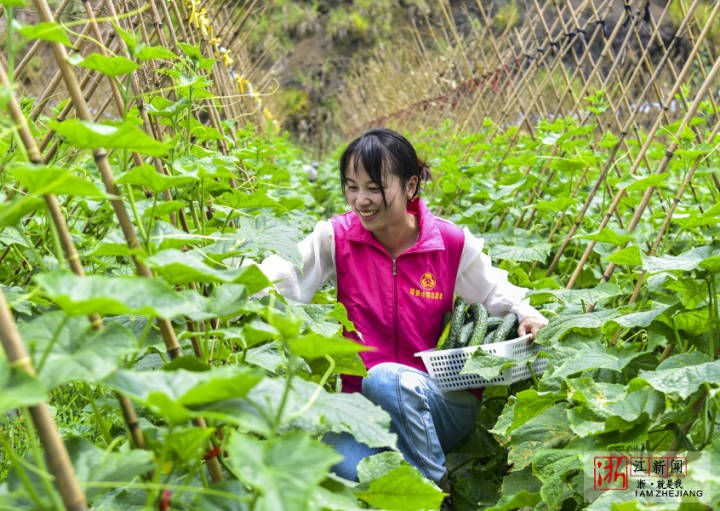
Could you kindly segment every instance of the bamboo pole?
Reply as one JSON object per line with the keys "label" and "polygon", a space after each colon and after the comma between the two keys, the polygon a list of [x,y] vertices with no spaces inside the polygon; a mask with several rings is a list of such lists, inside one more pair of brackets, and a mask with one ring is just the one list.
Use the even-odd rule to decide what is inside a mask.
{"label": "bamboo pole", "polygon": [[[32,44],[32,45],[23,56],[22,60],[16,65],[16,69],[12,72],[14,76],[20,76],[36,53],[42,42],[42,39],[37,39]],[[54,19],[57,21],[64,11],[70,0],[62,0],[61,4],[59,5],[54,14]]]}
{"label": "bamboo pole", "polygon": [[[128,245],[133,250],[141,248],[133,225],[123,203],[119,198],[120,194],[115,183],[111,167],[107,158],[107,152],[103,149],[94,149],[93,154],[97,167],[100,172],[107,191],[113,197],[119,197],[110,200]],[[84,99],[80,90],[77,78],[68,61],[64,46],[59,43],[52,42],[51,46],[57,63],[61,70],[67,87],[75,104],[76,111],[81,119],[89,121],[91,117]],[[171,323],[168,319],[158,318],[157,323],[165,343],[168,354],[172,360],[182,355],[181,349]],[[224,480],[218,458],[210,458],[207,463],[213,481],[218,482]],[[32,0],[43,21],[51,21],[51,15],[46,0]],[[135,256],[132,257],[139,275],[148,278],[153,278],[151,270]],[[206,426],[204,420],[199,419],[194,422],[200,427]]]}
{"label": "bamboo pole", "polygon": [[[57,489],[67,510],[72,511],[83,511],[87,510],[86,498],[77,480],[71,460],[46,403],[41,403],[30,408],[30,415],[44,449],[48,466],[55,479]],[[11,366],[22,369],[32,376],[36,375],[32,365],[30,357],[23,343],[4,294],[0,288],[0,337],[3,347]]]}

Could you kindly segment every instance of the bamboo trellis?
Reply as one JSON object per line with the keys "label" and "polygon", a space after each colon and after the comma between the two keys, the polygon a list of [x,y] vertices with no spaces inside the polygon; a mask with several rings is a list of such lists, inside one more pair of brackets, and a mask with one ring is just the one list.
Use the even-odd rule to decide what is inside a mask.
{"label": "bamboo trellis", "polygon": [[[654,254],[685,191],[702,208],[691,178],[702,160],[699,156],[669,199],[667,191],[650,186],[633,212],[626,217],[617,209],[625,194],[624,188],[614,189],[607,177],[637,176],[643,166],[650,175],[664,173],[677,148],[677,137],[686,126],[693,130],[696,144],[717,144],[718,88],[717,69],[720,57],[708,41],[712,27],[718,25],[719,3],[699,0],[672,0],[663,4],[642,0],[581,0],[570,2],[519,0],[513,2],[522,14],[519,23],[500,32],[493,24],[492,6],[478,0],[475,9],[466,12],[467,23],[458,25],[446,15],[444,27],[430,26],[425,31],[437,41],[435,53],[422,44],[406,45],[403,66],[394,57],[378,54],[368,65],[355,71],[339,100],[350,137],[371,126],[386,125],[413,133],[449,121],[455,126],[456,137],[479,129],[488,117],[494,126],[487,137],[491,138],[511,125],[517,126],[493,174],[498,178],[522,134],[534,138],[535,123],[541,119],[576,118],[578,126],[593,122],[598,143],[606,131],[618,135],[599,173],[589,183],[585,168],[570,196],[583,202],[569,226],[566,212],[560,212],[546,240],[555,249],[545,275],[554,275],[569,246],[579,247],[576,236],[600,190],[612,200],[596,229],[610,225],[632,233],[646,211],[660,210],[665,218],[649,253]],[[550,168],[550,160],[567,156],[557,145],[539,169],[527,166],[525,175],[533,171],[539,179],[520,212],[511,218],[509,209],[496,215],[493,227],[502,228],[511,219],[513,227],[529,228],[539,213],[532,207],[552,187],[555,171]],[[597,242],[589,241],[581,246],[582,254],[565,286],[574,287]],[[653,169],[647,152],[655,140],[668,140],[664,160]],[[589,110],[587,96],[603,90],[607,109],[603,112]],[[708,129],[702,130],[691,123],[702,103],[710,106],[702,115]],[[616,266],[612,262],[603,268],[603,281],[609,280]],[[632,162],[629,171],[621,173],[618,163],[624,159]],[[711,173],[712,183],[720,190],[718,171]],[[630,302],[636,300],[642,281],[640,277]],[[414,40],[422,40],[421,29],[417,29]],[[389,84],[404,83],[401,89]]]}
{"label": "bamboo trellis", "polygon": [[[181,54],[180,42],[198,45],[204,57],[219,57],[210,71],[214,96],[203,101],[211,126],[228,139],[219,139],[216,149],[223,154],[228,154],[229,142],[236,143],[233,122],[241,123],[251,115],[260,127],[274,119],[253,82],[251,70],[241,73],[234,71],[231,51],[242,32],[237,31],[221,45],[222,40],[213,37],[213,23],[205,8],[192,1],[187,4],[150,0],[132,5],[122,2],[83,2],[85,17],[71,49],[82,56],[97,52],[103,55],[122,53],[130,57],[126,42],[115,27],[138,33],[143,43],[149,46],[157,44]],[[12,76],[21,76],[34,56],[48,47],[52,49],[57,69],[36,101],[27,118],[35,122],[62,98],[70,95],[70,100],[54,118],[60,121],[72,115],[86,121],[96,121],[105,117],[120,118],[129,107],[114,80],[90,69],[77,72],[69,62],[67,53],[62,43],[37,41],[23,52]],[[76,479],[69,458],[46,407],[43,403],[29,409],[44,447],[63,502],[68,509],[79,510],[87,508],[84,496]],[[157,139],[163,139],[164,127],[148,114],[146,94],[164,94],[176,101],[172,84],[161,80],[155,63],[148,60],[138,72],[131,75],[132,100],[138,108],[146,132]],[[53,161],[61,142],[51,129],[38,145],[28,129],[26,116],[12,96],[6,106],[31,163],[41,164]],[[0,314],[2,321],[3,347],[11,364],[35,374],[4,297],[0,296]],[[45,195],[46,208],[57,232],[68,266],[78,275],[84,275],[83,268],[56,196]],[[135,446],[144,449],[144,438],[132,405],[126,396],[117,394],[121,410]],[[139,248],[138,236],[123,203],[116,198],[111,203],[129,247]],[[95,149],[93,155],[110,196],[119,197],[105,149]],[[157,319],[157,325],[163,337],[170,359],[181,356],[181,349],[169,319]],[[66,13],[69,2],[63,2],[53,14],[45,0],[36,0],[34,6],[40,22],[60,21]],[[211,443],[209,453],[204,457],[213,482],[223,481],[223,476],[216,449]],[[149,267],[134,257],[137,274],[149,278],[153,277]],[[254,4],[245,4],[238,12],[242,17],[239,23],[244,24]],[[102,319],[95,313],[90,318],[92,329],[103,329]],[[169,173],[160,158],[151,158],[158,173]],[[182,228],[189,231],[184,209],[179,211],[177,217]],[[144,157],[134,152],[131,156],[136,167],[144,163]],[[10,85],[4,72],[0,68],[0,83],[10,91]],[[192,339],[195,355],[201,355],[196,339]],[[206,427],[203,419],[194,419],[195,427]],[[197,327],[188,320],[188,331],[196,331]],[[247,177],[240,167],[238,178],[244,181]],[[226,9],[223,5],[213,4],[210,9]],[[240,61],[246,65],[247,58],[240,54]],[[195,226],[199,220],[193,209]],[[231,185],[235,187],[238,181],[232,178]],[[121,13],[116,12],[115,5],[120,5]],[[165,199],[172,199],[167,191]]]}

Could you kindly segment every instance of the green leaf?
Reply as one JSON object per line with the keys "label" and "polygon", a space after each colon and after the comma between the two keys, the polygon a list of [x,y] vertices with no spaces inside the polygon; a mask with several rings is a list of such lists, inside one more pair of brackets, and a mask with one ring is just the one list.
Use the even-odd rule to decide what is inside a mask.
{"label": "green leaf", "polygon": [[528,247],[513,245],[501,245],[503,244],[493,245],[490,249],[490,254],[493,259],[510,260],[528,262],[532,262],[537,261],[542,262],[546,260],[552,248],[552,243],[547,243],[537,242]]}
{"label": "green leaf", "polygon": [[111,491],[113,486],[119,482],[129,481],[150,471],[155,467],[152,451],[147,450],[133,449],[123,452],[106,451],[95,446],[86,439],[78,437],[73,437],[65,440],[66,445],[74,467],[77,478],[81,484],[90,482],[97,483],[103,482],[110,483],[106,488],[86,487],[85,492],[88,499],[92,500],[102,493]]}
{"label": "green leaf", "polygon": [[548,350],[548,361],[547,368],[543,376],[543,382],[552,378],[562,378],[591,369],[608,369],[619,372],[635,359],[643,355],[642,346],[631,344],[607,348],[599,339],[576,336],[565,342],[555,344],[552,350]]}
{"label": "green leaf", "polygon": [[180,58],[166,47],[160,46],[144,46],[135,52],[135,55],[139,60],[144,61],[156,59],[175,59]]}
{"label": "green leaf", "polygon": [[558,509],[562,507],[562,502],[568,497],[580,490],[567,483],[568,475],[578,471],[582,472],[583,466],[582,462],[584,452],[571,449],[541,449],[536,455],[532,462],[533,472],[543,483],[540,492],[542,499],[549,509]]}
{"label": "green leaf", "polygon": [[531,472],[530,466],[522,470],[514,470],[504,477],[501,488],[501,497],[493,506],[486,508],[486,511],[512,511],[524,507],[535,509],[540,500],[540,489],[541,483]]}
{"label": "green leaf", "polygon": [[604,332],[611,335],[615,333],[618,328],[622,327],[626,328],[645,327],[649,326],[656,318],[676,304],[666,304],[658,303],[653,305],[651,310],[634,312],[609,319],[603,328]]}
{"label": "green leaf", "polygon": [[568,403],[561,402],[553,405],[515,429],[510,435],[510,451],[508,455],[508,462],[515,465],[514,469],[519,470],[529,465],[536,454],[540,449],[561,447],[575,435],[567,423],[565,412]]}
{"label": "green leaf", "polygon": [[99,53],[92,53],[78,62],[77,65],[100,72],[108,76],[117,76],[130,73],[135,70],[140,68],[140,66],[128,58],[121,56],[115,56],[111,57],[103,55]]}
{"label": "green leaf", "polygon": [[524,364],[524,360],[506,358],[478,348],[467,361],[459,374],[475,374],[489,381],[501,374],[505,370],[515,366]]}
{"label": "green leaf", "polygon": [[198,47],[185,43],[179,42],[178,45],[183,52],[187,56],[194,59],[202,59],[203,57]]}
{"label": "green leaf", "polygon": [[122,149],[152,156],[164,156],[169,152],[171,145],[157,141],[129,121],[122,124],[95,123],[83,121],[79,119],[70,119],[61,122],[53,121],[49,123],[51,129],[67,139],[69,143],[77,147],[91,149],[99,148],[114,149]]}
{"label": "green leaf", "polygon": [[133,54],[138,44],[139,37],[135,34],[126,30],[121,27],[114,21],[112,21],[113,26],[128,47],[131,54]]}
{"label": "green leaf", "polygon": [[8,166],[8,171],[31,193],[38,195],[52,194],[59,195],[70,195],[101,198],[105,196],[91,181],[76,176],[69,170],[63,168],[41,165],[24,164]]}
{"label": "green leaf", "polygon": [[657,187],[664,183],[670,175],[667,173],[661,173],[643,177],[630,176],[615,184],[616,188],[625,189],[628,191],[633,191],[638,190],[643,191],[650,187]]}
{"label": "green leaf", "polygon": [[123,393],[147,406],[154,412],[174,423],[180,423],[199,415],[194,409],[204,405],[245,396],[263,377],[262,372],[248,367],[226,366],[203,372],[197,372],[180,369],[173,371],[138,371],[120,370],[112,374],[104,380],[105,384]]}
{"label": "green leaf", "polygon": [[191,315],[196,316],[201,312],[195,304],[190,302],[167,284],[159,280],[140,277],[110,277],[98,275],[79,276],[65,271],[58,271],[35,275],[35,280],[46,295],[68,314],[77,315],[100,313],[112,315],[133,314],[167,318],[183,315]]}
{"label": "green leaf", "polygon": [[314,333],[310,333],[305,335],[287,340],[288,347],[297,355],[309,360],[326,356],[341,356],[356,353],[363,351],[375,351],[374,347],[363,345],[345,337],[341,336],[328,337]]}
{"label": "green leaf", "polygon": [[37,197],[25,195],[17,195],[8,201],[0,203],[0,226],[14,226],[19,223],[20,219],[44,205],[44,201]]}
{"label": "green leaf", "polygon": [[[586,409],[600,419],[602,431],[609,431],[615,429],[628,429],[629,424],[639,420],[643,414],[653,419],[665,410],[664,396],[659,392],[646,386],[636,389],[631,389],[623,385],[594,381],[588,377],[567,380],[568,396],[584,405],[568,410],[568,419]],[[573,421],[569,420],[572,429],[580,436],[584,436],[583,432],[573,427]],[[618,417],[621,421],[611,420]]]}
{"label": "green leaf", "polygon": [[60,25],[54,22],[42,22],[32,25],[24,25],[16,21],[13,21],[16,30],[26,38],[30,40],[38,39],[47,41],[60,43],[68,47],[73,46],[65,29]]}
{"label": "green leaf", "polygon": [[162,192],[171,188],[176,188],[189,183],[197,181],[195,177],[187,175],[179,176],[170,176],[159,173],[154,166],[147,164],[136,167],[125,173],[118,176],[116,179],[116,184],[128,184],[146,187],[156,193]]}
{"label": "green leaf", "polygon": [[167,281],[173,284],[182,284],[192,282],[210,282],[241,283],[248,281],[254,290],[261,284],[263,288],[271,286],[270,282],[259,270],[256,266],[250,266],[232,269],[217,269],[205,263],[200,252],[191,251],[185,252],[175,249],[169,249],[158,252],[146,259],[146,263]]}
{"label": "green leaf", "polygon": [[[203,457],[207,453],[209,442],[215,433],[215,428],[201,428],[186,426],[179,426],[173,428],[165,440],[165,444],[170,448],[178,459],[191,462],[195,461]],[[196,358],[194,357],[180,357],[175,360],[180,360],[186,358]]]}
{"label": "green leaf", "polygon": [[551,318],[548,325],[540,330],[536,337],[535,342],[544,345],[548,345],[559,340],[571,332],[575,332],[583,334],[591,334],[597,332],[609,320],[620,315],[617,308],[589,313],[571,314],[561,315]]}
{"label": "green leaf", "polygon": [[716,385],[720,380],[720,360],[712,362],[707,362],[696,364],[697,360],[691,360],[686,357],[681,358],[683,362],[691,362],[681,366],[671,359],[684,356],[680,354],[669,358],[654,371],[641,370],[636,379],[643,380],[657,390],[674,399],[686,399],[700,387],[705,384]]}
{"label": "green leaf", "polygon": [[70,381],[77,380],[95,383],[108,375],[122,365],[124,357],[136,351],[138,342],[134,334],[126,327],[116,322],[109,323],[102,331],[92,331],[86,317],[78,317],[68,318],[62,311],[53,311],[41,315],[28,323],[21,323],[19,327],[21,335],[33,353],[33,363],[39,373],[39,378],[48,389]]}
{"label": "green leaf", "polygon": [[360,499],[377,508],[389,510],[418,510],[437,509],[442,501],[445,494],[431,482],[424,478],[416,468],[405,463],[369,482],[355,489],[355,493]]}
{"label": "green leaf", "polygon": [[546,301],[550,297],[554,298],[561,302],[565,303],[582,304],[600,304],[621,294],[621,290],[615,285],[608,282],[602,282],[593,288],[583,289],[541,289],[528,292],[528,296],[532,296],[542,301]]}
{"label": "green leaf", "polygon": [[26,371],[18,368],[11,368],[3,353],[0,357],[0,414],[4,414],[7,412],[17,408],[36,405],[46,400],[45,388],[37,378],[29,375]]}
{"label": "green leaf", "polygon": [[632,241],[632,237],[625,234],[619,234],[607,227],[604,227],[603,229],[595,233],[584,235],[577,235],[573,237],[599,242],[608,243],[617,246],[621,246],[630,241]]}
{"label": "green leaf", "polygon": [[258,492],[259,496],[253,508],[256,511],[308,511],[310,498],[315,488],[327,475],[329,468],[342,459],[333,449],[313,439],[305,432],[296,431],[264,441],[234,431],[226,443],[229,468],[238,479]]}
{"label": "green leaf", "polygon": [[550,201],[540,201],[536,203],[531,204],[528,208],[536,209],[542,211],[546,211],[557,212],[564,211],[568,210],[571,206],[574,206],[578,203],[577,199],[572,198],[568,197],[561,197]]}
{"label": "green leaf", "polygon": [[647,256],[643,257],[643,268],[650,274],[671,271],[689,271],[695,269],[705,260],[713,256],[713,249],[709,246],[700,246],[692,249],[677,256],[665,255],[661,257]]}
{"label": "green leaf", "polygon": [[283,204],[271,198],[261,191],[256,191],[248,193],[238,189],[232,189],[217,198],[218,204],[228,206],[237,209],[251,209],[266,208],[284,210],[288,209]]}
{"label": "green leaf", "polygon": [[616,251],[609,256],[602,258],[618,265],[634,265],[641,266],[643,263],[641,250],[635,245],[630,245],[627,247]]}

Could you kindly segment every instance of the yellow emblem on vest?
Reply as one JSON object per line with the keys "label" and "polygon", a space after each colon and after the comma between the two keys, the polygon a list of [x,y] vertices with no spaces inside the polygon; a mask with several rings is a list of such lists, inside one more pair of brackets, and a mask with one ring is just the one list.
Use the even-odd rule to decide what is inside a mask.
{"label": "yellow emblem on vest", "polygon": [[434,275],[429,272],[425,272],[421,277],[420,282],[420,286],[424,289],[429,291],[433,289],[436,285],[436,280]]}

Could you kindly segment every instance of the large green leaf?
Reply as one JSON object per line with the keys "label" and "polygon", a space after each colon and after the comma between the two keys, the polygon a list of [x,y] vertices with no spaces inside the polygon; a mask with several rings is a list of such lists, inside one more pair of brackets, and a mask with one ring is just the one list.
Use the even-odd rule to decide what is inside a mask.
{"label": "large green leaf", "polygon": [[508,260],[531,262],[537,261],[542,262],[546,260],[552,249],[552,244],[538,242],[526,247],[515,245],[506,245],[498,244],[490,247],[490,254],[493,259]]}
{"label": "large green leaf", "polygon": [[20,221],[20,219],[44,205],[43,199],[28,195],[16,195],[11,199],[4,202],[0,203],[0,226],[16,226]]}
{"label": "large green leaf", "polygon": [[60,43],[68,47],[73,46],[64,27],[54,22],[40,22],[33,25],[24,25],[16,20],[12,20],[15,30],[31,41],[36,39]]}
{"label": "large green leaf", "polygon": [[43,165],[39,166],[27,164],[14,165],[8,168],[9,172],[24,186],[32,193],[39,195],[49,194],[62,195],[66,194],[70,195],[92,197],[104,197],[103,193],[88,179],[84,179],[76,176],[68,169]]}
{"label": "large green leaf", "polygon": [[68,318],[62,311],[53,311],[41,315],[29,323],[20,323],[19,328],[23,339],[32,350],[34,366],[38,369],[40,379],[48,389],[73,380],[95,382],[105,377],[122,365],[124,357],[138,349],[136,336],[126,327],[116,322],[109,323],[102,331],[91,331],[87,318],[83,316]]}
{"label": "large green leaf", "polygon": [[676,304],[669,304],[657,303],[652,305],[651,310],[634,312],[611,318],[603,327],[603,332],[609,335],[614,334],[620,326],[626,328],[643,327],[648,327],[656,318]]}
{"label": "large green leaf", "polygon": [[[437,509],[443,499],[445,494],[423,476],[415,467],[405,463],[356,488],[355,493],[360,499],[377,508],[389,510],[400,510],[407,511],[418,510]],[[364,461],[370,464],[375,463],[374,459],[381,454]]]}
{"label": "large green leaf", "polygon": [[26,371],[15,368],[11,368],[4,354],[0,354],[0,414],[4,414],[7,412],[16,408],[35,405],[42,402],[46,399],[45,389],[40,381],[35,377],[29,375]]}
{"label": "large green leaf", "polygon": [[548,326],[541,329],[536,336],[535,342],[539,344],[546,345],[557,341],[561,339],[571,332],[575,332],[583,334],[591,334],[599,331],[606,322],[611,319],[620,315],[617,309],[611,309],[588,313],[559,315],[550,319]]}
{"label": "large green leaf", "polygon": [[603,229],[595,233],[584,235],[576,235],[575,237],[582,239],[585,239],[598,242],[607,243],[617,246],[621,246],[630,241],[632,241],[632,237],[625,234],[619,234],[608,227],[604,227]]}
{"label": "large green leaf", "polygon": [[140,277],[110,277],[98,275],[78,276],[69,272],[58,271],[35,275],[36,281],[45,294],[67,313],[73,315],[100,313],[111,315],[136,314],[167,318],[183,315],[199,316],[198,307],[162,281]]}
{"label": "large green leaf", "polygon": [[620,372],[635,359],[643,355],[642,346],[634,344],[611,347],[606,347],[598,338],[588,338],[577,336],[565,342],[555,344],[553,350],[548,351],[548,364],[541,380],[545,381],[554,378],[562,378],[591,369],[609,369]]}
{"label": "large green leaf", "polygon": [[[459,374],[475,374],[489,381],[501,374],[506,369],[519,365],[524,364],[525,360],[507,358],[479,349],[478,348],[467,361]],[[535,357],[531,357],[526,360],[529,360]]]}
{"label": "large green leaf", "polygon": [[142,130],[130,122],[119,124],[95,123],[74,119],[70,119],[61,122],[53,121],[49,123],[51,128],[66,139],[71,144],[77,147],[91,149],[99,148],[114,149],[123,149],[153,156],[163,156],[168,153],[171,148],[169,144],[158,141],[149,136]]}
{"label": "large green leaf", "polygon": [[692,249],[677,256],[667,255],[661,257],[647,256],[643,257],[643,267],[649,274],[653,274],[662,272],[679,270],[680,271],[688,271],[697,268],[704,260],[713,256],[713,249],[709,246],[700,246]]}
{"label": "large green leaf", "polygon": [[196,181],[196,177],[187,175],[177,176],[171,176],[159,173],[154,166],[148,164],[135,167],[121,175],[117,176],[116,181],[117,184],[128,184],[146,187],[156,193],[164,191],[171,188],[175,188]]}
{"label": "large green leaf", "polygon": [[493,506],[486,508],[486,511],[513,511],[519,508],[526,507],[534,508],[539,502],[541,497],[539,492],[541,484],[539,480],[533,475],[529,466],[521,470],[514,470],[504,477],[501,488],[501,497]]}
{"label": "large green leaf", "polygon": [[514,469],[519,470],[530,464],[539,449],[548,448],[559,448],[565,445],[574,435],[567,422],[565,415],[567,403],[562,402],[553,405],[532,418],[511,432],[509,446],[508,463],[514,464]]}
{"label": "large green leaf", "polygon": [[130,73],[140,68],[140,66],[128,58],[121,56],[115,56],[111,57],[98,53],[93,53],[75,62],[76,65],[97,71],[108,76],[117,76]]}
{"label": "large green leaf", "polygon": [[584,302],[586,304],[599,304],[604,302],[621,294],[621,290],[615,285],[608,282],[602,282],[593,288],[583,289],[541,289],[528,292],[528,296],[532,296],[541,301],[547,300],[547,298],[552,297],[562,302],[580,304]]}
{"label": "large green leaf", "polygon": [[238,219],[237,232],[218,235],[218,241],[204,248],[204,252],[224,258],[241,254],[258,260],[272,253],[276,254],[285,259],[297,265],[301,265],[301,259],[297,244],[304,237],[299,228],[281,220],[268,216],[260,216],[256,217],[242,217]]}
{"label": "large green leaf", "polygon": [[173,284],[182,284],[190,282],[209,282],[242,283],[249,281],[253,290],[257,289],[258,285],[262,285],[261,289],[271,285],[270,281],[262,274],[256,266],[252,265],[243,268],[221,269],[215,268],[205,263],[201,252],[197,251],[184,252],[176,249],[168,249],[159,252],[146,259],[147,264],[166,280]]}
{"label": "large green leaf", "polygon": [[540,491],[543,500],[549,509],[560,509],[563,501],[575,492],[579,492],[579,488],[573,488],[567,482],[570,474],[582,471],[582,462],[584,452],[571,449],[541,449],[536,454],[532,463],[533,474],[543,482]]}
{"label": "large green leaf", "polygon": [[311,333],[298,337],[288,339],[287,344],[294,353],[306,359],[322,358],[326,355],[335,356],[342,356],[363,351],[372,351],[376,349],[370,346],[364,345],[347,338],[339,335],[328,337],[315,333]]}
{"label": "large green leaf", "polygon": [[645,386],[638,389],[628,389],[624,385],[601,382],[596,382],[589,378],[567,379],[568,395],[582,405],[568,410],[568,422],[575,433],[580,436],[584,436],[598,432],[622,429],[629,429],[631,424],[646,416],[644,419],[656,417],[665,410],[664,396],[659,392],[649,387]]}
{"label": "large green leaf", "polygon": [[105,384],[142,403],[171,422],[180,423],[198,415],[192,411],[199,406],[245,396],[263,377],[262,372],[246,367],[226,366],[203,372],[193,372],[180,369],[173,371],[136,371],[120,370],[112,374],[104,380]]}
{"label": "large green leaf", "polygon": [[[696,358],[688,358],[685,353],[668,358],[659,365],[655,371],[640,370],[637,378],[645,381],[657,390],[664,393],[669,397],[675,399],[679,398],[685,399],[705,384],[716,385],[720,382],[720,360],[700,363]],[[680,360],[684,363],[679,364]]]}
{"label": "large green leaf", "polygon": [[632,265],[641,266],[643,263],[641,250],[635,245],[629,245],[628,247],[620,249],[608,256],[603,258],[603,260],[609,261],[618,265]]}
{"label": "large green leaf", "polygon": [[91,502],[101,493],[110,491],[113,486],[120,486],[125,482],[130,483],[137,477],[145,474],[155,467],[152,451],[135,449],[123,452],[107,451],[96,447],[86,439],[78,437],[73,437],[66,440],[66,445],[74,467],[77,478],[81,485],[91,482],[96,483],[104,482],[110,484],[105,488],[100,488],[93,486],[85,488],[86,495]]}
{"label": "large green leaf", "polygon": [[225,445],[228,455],[227,461],[230,469],[238,479],[256,491],[260,495],[254,506],[254,511],[308,511],[310,498],[316,486],[326,477],[330,467],[342,459],[331,447],[311,438],[306,432],[296,431],[267,440],[262,440],[235,432],[230,437]]}

